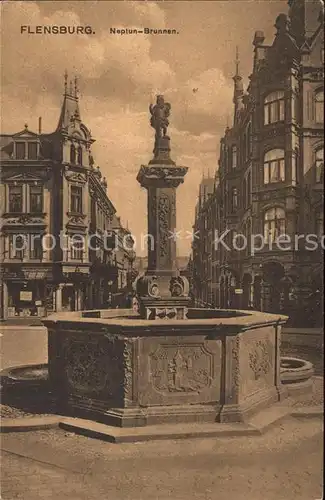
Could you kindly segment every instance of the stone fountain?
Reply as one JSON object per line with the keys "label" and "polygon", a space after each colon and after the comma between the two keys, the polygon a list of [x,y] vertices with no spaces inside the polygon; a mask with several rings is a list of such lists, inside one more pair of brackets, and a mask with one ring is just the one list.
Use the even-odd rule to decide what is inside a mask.
{"label": "stone fountain", "polygon": [[153,238],[149,241],[147,274],[137,281],[137,290],[140,306],[138,314],[131,310],[105,310],[55,314],[43,321],[48,330],[49,379],[61,412],[118,427],[137,427],[171,423],[206,423],[245,422],[256,413],[281,400],[287,394],[280,382],[280,351],[281,325],[286,322],[287,317],[254,311],[189,309],[189,287],[186,278],[178,275],[175,264],[176,256],[176,240],[173,236],[176,225],[176,189],[184,180],[188,168],[174,164],[170,154],[170,139],[167,134],[170,105],[159,95],[156,104],[150,106],[151,124],[155,130],[154,156],[148,165],[141,166],[136,180],[148,191],[148,232]]}

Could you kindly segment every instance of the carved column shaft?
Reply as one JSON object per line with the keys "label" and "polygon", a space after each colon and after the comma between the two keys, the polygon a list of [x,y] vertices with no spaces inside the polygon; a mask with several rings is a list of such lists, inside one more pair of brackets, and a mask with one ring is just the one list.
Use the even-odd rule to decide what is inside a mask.
{"label": "carved column shaft", "polygon": [[175,208],[176,198],[176,188],[172,187],[162,188],[150,187],[148,190],[148,271],[158,275],[175,270],[176,250],[176,238],[174,237],[176,225],[176,212]]}

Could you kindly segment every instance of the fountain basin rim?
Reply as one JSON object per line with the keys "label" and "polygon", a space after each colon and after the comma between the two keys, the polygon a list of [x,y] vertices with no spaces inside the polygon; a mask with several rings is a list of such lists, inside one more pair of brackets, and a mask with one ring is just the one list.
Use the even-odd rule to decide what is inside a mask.
{"label": "fountain basin rim", "polygon": [[[121,310],[121,316],[117,313],[111,313],[112,317],[101,318],[91,317],[82,317],[82,311],[76,312],[72,318],[70,313],[56,313],[46,318],[41,322],[48,328],[55,328],[58,326],[70,329],[93,330],[104,333],[128,334],[140,336],[160,334],[177,335],[194,330],[199,333],[214,334],[231,333],[236,334],[242,331],[254,329],[261,327],[281,325],[286,323],[288,316],[265,313],[257,311],[247,311],[235,310],[241,315],[230,317],[223,317],[203,319],[195,319],[175,320],[171,319],[151,320],[145,320],[133,314],[131,318],[126,314],[127,310]],[[225,312],[231,312],[231,310],[222,310]]]}

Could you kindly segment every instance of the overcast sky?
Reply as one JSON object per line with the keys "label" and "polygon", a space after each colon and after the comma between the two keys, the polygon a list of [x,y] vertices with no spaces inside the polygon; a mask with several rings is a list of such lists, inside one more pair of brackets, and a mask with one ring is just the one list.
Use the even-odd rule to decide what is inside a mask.
{"label": "overcast sky", "polygon": [[[198,187],[203,171],[215,174],[220,139],[227,124],[231,124],[234,64],[236,45],[239,46],[241,72],[245,82],[252,70],[253,38],[256,30],[264,30],[267,42],[271,42],[275,33],[274,22],[277,15],[287,11],[287,0],[193,1],[139,2],[123,1],[84,1],[2,2],[2,13],[2,133],[13,133],[22,130],[27,122],[30,130],[37,132],[39,115],[43,117],[43,132],[52,132],[57,125],[63,92],[63,75],[66,68],[72,78],[76,73],[80,78],[80,102],[81,118],[96,140],[93,150],[95,160],[108,180],[108,192],[124,224],[128,221],[129,227],[138,240],[141,232],[146,232],[146,193],[135,180],[140,164],[145,164],[151,159],[154,139],[154,130],[150,127],[148,105],[154,101],[156,93],[162,93],[172,106],[169,131],[174,162],[190,167],[184,184],[178,188],[177,217],[178,229],[191,230]],[[92,35],[34,35],[20,34],[20,25],[90,25],[96,32]],[[178,29],[179,35],[113,35],[109,33],[109,27]],[[189,252],[190,240],[180,239],[178,243],[179,255]],[[138,244],[137,253],[143,254]]]}

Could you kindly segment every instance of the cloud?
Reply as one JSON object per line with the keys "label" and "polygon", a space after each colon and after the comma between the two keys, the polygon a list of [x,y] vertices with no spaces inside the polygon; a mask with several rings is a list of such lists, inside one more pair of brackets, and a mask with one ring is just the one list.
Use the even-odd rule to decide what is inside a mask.
{"label": "cloud", "polygon": [[[247,77],[251,69],[252,57],[252,40],[255,29],[261,29],[272,35],[275,14],[282,10],[283,2],[246,2],[244,16],[238,2],[132,2],[110,1],[70,2],[5,2],[2,6],[2,41],[5,48],[2,52],[2,132],[8,133],[21,131],[26,121],[31,130],[37,131],[37,118],[42,115],[44,132],[54,131],[58,121],[63,90],[63,74],[65,69],[80,76],[80,107],[82,119],[96,140],[93,149],[95,160],[108,180],[108,193],[125,223],[128,219],[130,228],[136,236],[147,231],[146,210],[146,191],[140,188],[136,180],[138,169],[152,158],[154,131],[150,128],[148,106],[157,93],[163,93],[172,106],[169,133],[171,137],[172,157],[178,163],[189,167],[184,184],[177,189],[178,229],[189,230],[194,220],[194,207],[202,174],[209,172],[213,175],[217,165],[218,144],[228,119],[232,115],[233,63],[236,45],[240,45],[242,76]],[[20,35],[20,25],[91,25],[96,35]],[[176,28],[181,34],[169,37],[130,35],[121,36],[109,34],[110,27]],[[179,241],[179,253],[188,252],[190,241]]]}

